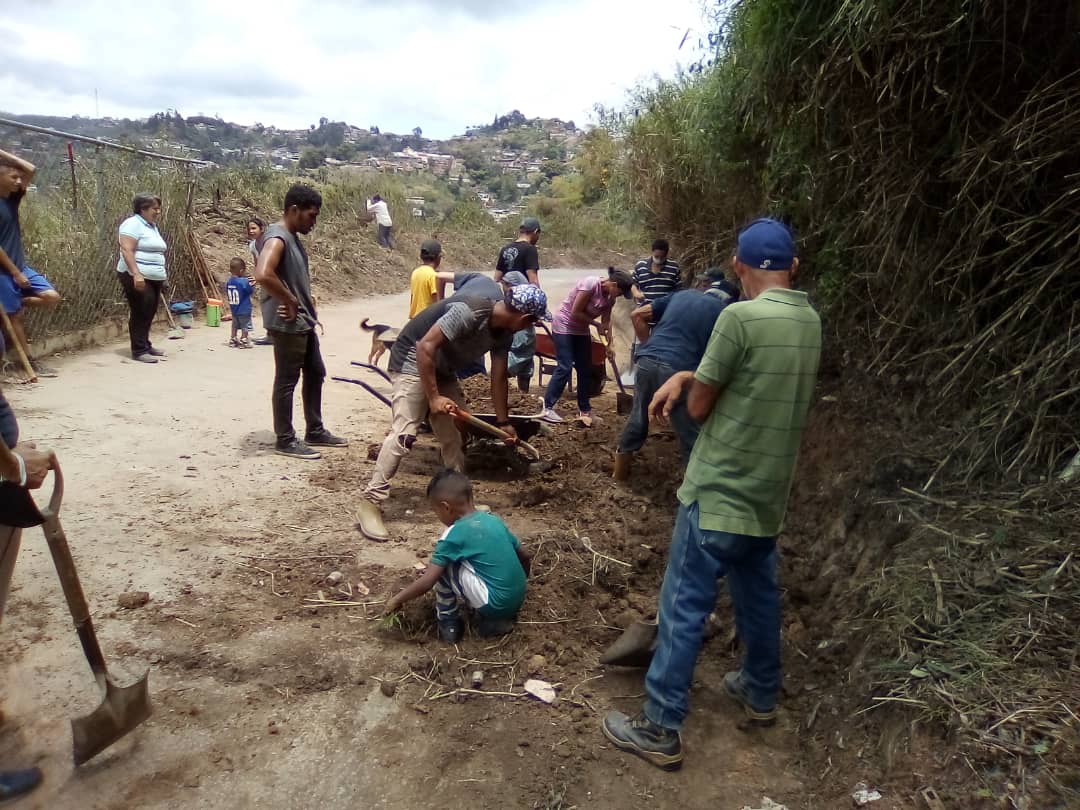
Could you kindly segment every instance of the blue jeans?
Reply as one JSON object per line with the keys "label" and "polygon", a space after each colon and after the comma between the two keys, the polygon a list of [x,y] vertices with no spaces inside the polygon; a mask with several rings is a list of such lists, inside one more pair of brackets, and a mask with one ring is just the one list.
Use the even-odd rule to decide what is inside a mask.
{"label": "blue jeans", "polygon": [[571,377],[573,368],[577,370],[577,400],[579,411],[583,413],[589,413],[591,409],[589,394],[591,379],[591,361],[592,341],[590,335],[574,335],[553,333],[553,340],[555,345],[557,366],[549,381],[544,398],[545,408],[553,408],[562,395]]}
{"label": "blue jeans", "polygon": [[708,614],[715,609],[718,577],[725,576],[735,612],[736,629],[745,651],[741,672],[751,706],[762,711],[774,707],[781,684],[780,636],[780,599],[776,571],[778,558],[775,539],[703,530],[699,526],[699,506],[695,503],[679,509],[660,598],[657,649],[647,674],[645,714],[652,722],[672,730],[680,730],[688,711],[688,696]]}
{"label": "blue jeans", "polygon": [[[631,413],[620,437],[618,448],[619,453],[630,453],[639,451],[646,441],[649,427],[649,406],[656,391],[677,372],[673,367],[646,356],[638,360],[634,384],[634,400]],[[688,413],[684,394],[672,410],[671,423],[679,440],[682,462],[686,465],[700,429]]]}

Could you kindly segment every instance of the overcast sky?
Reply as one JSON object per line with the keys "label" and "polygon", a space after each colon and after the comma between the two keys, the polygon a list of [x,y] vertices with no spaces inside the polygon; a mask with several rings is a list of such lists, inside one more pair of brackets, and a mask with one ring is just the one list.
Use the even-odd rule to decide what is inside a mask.
{"label": "overcast sky", "polygon": [[[402,133],[420,125],[427,136],[444,138],[516,108],[530,117],[557,117],[587,124],[594,102],[620,106],[627,88],[656,74],[668,77],[697,56],[693,45],[704,30],[700,0],[331,0],[242,2],[235,0],[142,0],[0,0],[0,108],[9,112],[94,116],[96,87],[100,116],[141,117],[172,107],[186,115],[218,115],[229,121],[301,128],[323,117]],[[693,32],[680,52],[679,47],[687,28]]]}

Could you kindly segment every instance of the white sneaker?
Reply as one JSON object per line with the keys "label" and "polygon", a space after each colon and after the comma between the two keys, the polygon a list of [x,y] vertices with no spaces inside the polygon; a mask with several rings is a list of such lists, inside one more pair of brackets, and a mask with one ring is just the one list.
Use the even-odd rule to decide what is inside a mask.
{"label": "white sneaker", "polygon": [[539,419],[547,422],[556,424],[565,422],[564,420],[554,409],[548,408],[544,408],[539,415]]}

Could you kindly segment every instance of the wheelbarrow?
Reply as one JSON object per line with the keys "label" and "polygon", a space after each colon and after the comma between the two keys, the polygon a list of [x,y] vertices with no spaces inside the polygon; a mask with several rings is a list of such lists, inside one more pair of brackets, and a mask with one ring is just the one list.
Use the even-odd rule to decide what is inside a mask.
{"label": "wheelbarrow", "polygon": [[[539,381],[542,387],[544,374],[552,375],[556,368],[557,354],[553,337],[545,325],[541,324],[545,331],[536,331],[535,355],[540,359],[539,372]],[[607,350],[605,345],[594,337],[592,341],[590,360],[591,373],[589,397],[598,396],[603,390],[606,379]]]}

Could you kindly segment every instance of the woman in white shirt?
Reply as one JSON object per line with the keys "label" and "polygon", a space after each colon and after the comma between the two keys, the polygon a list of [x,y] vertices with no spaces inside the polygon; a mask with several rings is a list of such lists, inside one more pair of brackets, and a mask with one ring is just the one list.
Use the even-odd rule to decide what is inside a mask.
{"label": "woman in white shirt", "polygon": [[166,280],[165,254],[167,246],[157,226],[161,211],[161,198],[150,193],[140,193],[133,198],[133,215],[122,222],[119,228],[120,257],[116,269],[130,310],[129,329],[132,357],[138,362],[157,363],[159,358],[165,356],[165,352],[152,346],[150,339],[150,332]]}

